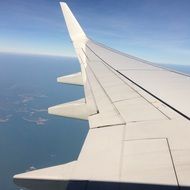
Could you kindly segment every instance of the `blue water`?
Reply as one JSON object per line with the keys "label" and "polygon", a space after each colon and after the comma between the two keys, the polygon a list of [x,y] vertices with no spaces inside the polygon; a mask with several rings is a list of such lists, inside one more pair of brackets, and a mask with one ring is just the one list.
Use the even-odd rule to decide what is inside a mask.
{"label": "blue water", "polygon": [[[75,59],[59,57],[37,56],[21,55],[0,54],[0,189],[5,190],[13,190],[20,189],[13,184],[12,179],[13,174],[24,172],[28,170],[41,168],[65,163],[77,158],[82,145],[88,130],[88,123],[80,120],[76,120],[53,116],[47,114],[47,108],[54,105],[70,101],[84,97],[83,88],[78,86],[63,85],[56,82],[56,77],[80,71],[80,68],[77,60]],[[186,73],[190,73],[190,66],[168,65],[164,66]]]}
{"label": "blue water", "polygon": [[68,119],[61,117],[52,116],[47,114],[47,108],[54,105],[74,100],[83,97],[84,95],[82,87],[76,86],[63,85],[56,82],[56,77],[79,71],[79,66],[77,60],[59,57],[11,55],[1,54],[0,57],[0,189],[5,190],[14,190],[19,188],[14,185],[12,181],[12,176],[17,173],[21,173],[34,168],[41,168],[65,163],[72,160],[76,159],[78,155],[88,130],[88,123],[84,121],[78,120]]}

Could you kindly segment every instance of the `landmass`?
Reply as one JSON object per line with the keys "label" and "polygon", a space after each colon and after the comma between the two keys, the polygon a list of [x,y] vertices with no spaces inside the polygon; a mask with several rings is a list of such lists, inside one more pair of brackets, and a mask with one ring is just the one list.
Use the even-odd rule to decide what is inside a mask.
{"label": "landmass", "polygon": [[9,121],[12,116],[13,115],[8,114],[10,115],[5,116],[1,116],[0,119],[0,123],[5,123]]}
{"label": "landmass", "polygon": [[[47,113],[47,107],[46,109],[35,106],[35,100],[39,99],[40,98],[44,98],[48,97],[44,94],[39,92],[29,93],[31,92],[27,93],[23,88],[23,93],[21,92],[21,88],[17,85],[15,84],[8,88],[8,92],[6,91],[0,92],[0,123],[5,123],[9,121],[12,115],[16,115],[18,119],[19,118],[24,119],[26,121],[36,123],[36,125],[44,125],[49,120],[40,115]],[[30,108],[32,104],[36,108]],[[9,94],[9,96],[6,95]],[[30,102],[30,107],[29,105]]]}
{"label": "landmass", "polygon": [[41,117],[39,117],[36,119],[31,119],[24,117],[21,118],[24,120],[30,122],[36,123],[36,125],[43,125],[49,120]]}

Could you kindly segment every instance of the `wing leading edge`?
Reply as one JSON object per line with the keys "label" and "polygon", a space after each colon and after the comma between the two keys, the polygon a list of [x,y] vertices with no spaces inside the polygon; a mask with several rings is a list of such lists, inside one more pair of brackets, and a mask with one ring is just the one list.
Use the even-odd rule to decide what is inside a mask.
{"label": "wing leading edge", "polygon": [[190,107],[188,99],[190,96],[190,81],[188,76],[171,71],[155,66],[151,63],[129,55],[111,49],[89,39],[84,32],[68,7],[65,2],[60,4],[65,18],[67,27],[81,66],[81,73],[58,78],[58,82],[81,85],[84,86],[85,95],[84,99],[56,106],[49,108],[49,113],[70,117],[89,120],[89,128],[90,128],[78,159],[72,162],[58,166],[33,171],[13,176],[15,181],[18,185],[34,189],[60,189],[64,188],[73,189],[143,189],[170,189],[189,188],[190,184],[190,145],[189,141],[190,137]]}

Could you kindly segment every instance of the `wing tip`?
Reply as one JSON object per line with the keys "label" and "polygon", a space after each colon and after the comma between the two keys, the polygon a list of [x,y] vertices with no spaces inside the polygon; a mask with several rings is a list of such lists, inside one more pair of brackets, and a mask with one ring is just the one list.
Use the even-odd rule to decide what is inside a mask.
{"label": "wing tip", "polygon": [[60,2],[60,5],[65,19],[66,23],[71,39],[73,42],[78,41],[82,41],[86,42],[88,39],[88,38],[80,25],[73,14],[66,2]]}
{"label": "wing tip", "polygon": [[66,2],[65,1],[61,1],[59,2],[60,6],[68,6]]}

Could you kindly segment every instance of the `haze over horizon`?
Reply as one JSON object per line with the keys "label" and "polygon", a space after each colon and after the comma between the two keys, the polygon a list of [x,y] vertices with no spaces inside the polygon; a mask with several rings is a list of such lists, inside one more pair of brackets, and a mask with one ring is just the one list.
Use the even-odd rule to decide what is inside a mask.
{"label": "haze over horizon", "polygon": [[[190,1],[186,0],[181,1],[177,0],[144,0],[140,1],[136,0],[122,0],[118,2],[111,0],[107,0],[89,1],[85,0],[81,1],[67,0],[67,3],[73,12],[88,36],[99,42],[103,43],[113,48],[156,63],[169,63],[186,65],[190,65],[190,40],[189,36],[190,28]],[[64,56],[76,57],[76,56],[68,35],[64,20],[58,0],[35,0],[31,1],[17,0],[0,1],[0,52],[13,53]]]}

